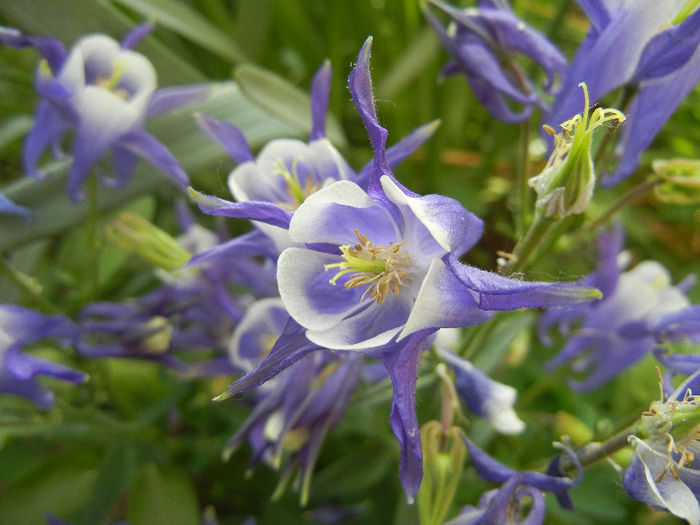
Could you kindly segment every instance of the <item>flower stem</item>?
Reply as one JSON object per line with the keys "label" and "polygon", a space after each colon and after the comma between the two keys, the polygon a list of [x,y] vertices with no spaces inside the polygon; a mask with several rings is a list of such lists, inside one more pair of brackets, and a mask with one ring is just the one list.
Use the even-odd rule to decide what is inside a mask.
{"label": "flower stem", "polygon": [[3,256],[0,256],[0,274],[6,275],[11,282],[20,290],[35,307],[47,313],[60,314],[61,310],[42,295],[39,290],[39,285],[32,281],[32,278],[14,268],[7,262]]}
{"label": "flower stem", "polygon": [[[583,468],[606,458],[628,445],[628,438],[635,433],[638,424],[638,420],[622,430],[603,443],[590,443],[575,452]],[[565,455],[561,458],[559,467],[562,472],[568,473],[575,472],[576,468],[574,462]]]}
{"label": "flower stem", "polygon": [[540,245],[549,235],[553,227],[558,221],[555,219],[544,217],[538,213],[523,239],[515,246],[510,258],[501,270],[501,273],[508,275],[522,270],[530,258]]}
{"label": "flower stem", "polygon": [[99,190],[99,184],[96,176],[91,176],[88,182],[88,213],[87,236],[89,270],[92,298],[96,300],[99,296],[99,265],[101,252],[103,247],[100,229],[99,204],[99,200],[98,196]]}
{"label": "flower stem", "polygon": [[603,225],[619,210],[625,206],[632,203],[638,199],[638,198],[663,182],[661,179],[657,179],[644,182],[634,187],[626,193],[616,202],[595,220],[590,222],[580,230],[583,233],[588,233]]}
{"label": "flower stem", "polygon": [[529,173],[529,147],[531,122],[529,118],[521,124],[521,149],[517,175],[518,207],[516,217],[516,233],[518,237],[522,237],[526,229],[530,210],[530,189],[528,185]]}

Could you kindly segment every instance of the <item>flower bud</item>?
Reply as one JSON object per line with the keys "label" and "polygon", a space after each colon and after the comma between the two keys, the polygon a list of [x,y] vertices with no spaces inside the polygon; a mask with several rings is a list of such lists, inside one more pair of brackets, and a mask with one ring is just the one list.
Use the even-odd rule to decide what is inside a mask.
{"label": "flower bud", "polygon": [[186,264],[192,256],[180,246],[176,240],[167,233],[135,213],[127,211],[119,214],[117,218],[109,223],[106,227],[106,232],[109,239],[126,252],[134,252],[156,267],[169,271],[175,270]]}
{"label": "flower bud", "polygon": [[659,159],[652,162],[652,169],[661,182],[653,189],[656,198],[663,202],[685,205],[700,202],[700,161],[688,159],[679,158],[677,159],[663,160]]}
{"label": "flower bud", "polygon": [[578,114],[569,120],[561,124],[562,132],[557,135],[549,126],[544,129],[554,137],[554,149],[543,171],[529,180],[529,185],[533,187],[538,196],[536,206],[547,218],[552,217],[560,219],[572,214],[582,213],[586,208],[592,196],[595,183],[595,175],[591,152],[593,131],[608,122],[621,123],[626,119],[620,111],[610,108],[596,108],[589,117],[589,98],[586,83],[580,83],[584,93],[585,105],[583,114]]}
{"label": "flower bud", "polygon": [[420,431],[423,455],[423,479],[417,498],[421,524],[432,523],[443,523],[452,502],[462,471],[466,454],[466,446],[457,427],[450,427],[445,433],[440,422],[436,421],[430,421],[423,426]]}

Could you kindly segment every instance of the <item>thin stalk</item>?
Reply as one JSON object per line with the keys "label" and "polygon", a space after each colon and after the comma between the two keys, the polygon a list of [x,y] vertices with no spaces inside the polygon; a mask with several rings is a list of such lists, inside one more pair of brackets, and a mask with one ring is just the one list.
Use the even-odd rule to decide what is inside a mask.
{"label": "thin stalk", "polygon": [[522,270],[530,258],[541,244],[549,235],[553,227],[558,221],[554,219],[544,217],[538,213],[523,239],[516,245],[510,258],[501,271],[505,276]]}
{"label": "thin stalk", "polygon": [[653,180],[644,182],[634,187],[626,193],[616,202],[595,220],[589,223],[581,229],[581,233],[588,233],[603,225],[619,210],[625,206],[632,203],[638,199],[638,198],[663,182],[664,181],[660,179]]}
{"label": "thin stalk", "polygon": [[494,328],[495,323],[493,319],[492,320],[474,327],[468,340],[464,348],[460,353],[465,359],[470,360],[474,358],[480,347],[482,347],[484,342],[490,334]]}
{"label": "thin stalk", "polygon": [[[639,421],[636,421],[603,443],[591,443],[576,451],[576,455],[581,465],[585,467],[608,457],[627,446],[629,442],[628,438],[635,433]],[[572,459],[565,455],[561,458],[559,466],[561,471],[567,473],[575,472],[576,467]]]}
{"label": "thin stalk", "polygon": [[91,286],[92,298],[96,300],[99,296],[99,264],[100,256],[103,246],[100,228],[99,203],[99,184],[96,176],[91,176],[88,182],[88,213],[87,236],[89,271],[89,275]]}
{"label": "thin stalk", "polygon": [[0,274],[6,275],[11,283],[16,286],[33,305],[40,310],[47,313],[60,314],[61,310],[38,292],[35,285],[33,286],[28,276],[18,271],[9,264],[2,255],[0,258]]}
{"label": "thin stalk", "polygon": [[528,183],[530,167],[529,148],[531,129],[531,119],[529,118],[521,124],[521,148],[517,176],[518,206],[516,217],[516,233],[519,239],[523,235],[527,226],[530,210],[530,190]]}

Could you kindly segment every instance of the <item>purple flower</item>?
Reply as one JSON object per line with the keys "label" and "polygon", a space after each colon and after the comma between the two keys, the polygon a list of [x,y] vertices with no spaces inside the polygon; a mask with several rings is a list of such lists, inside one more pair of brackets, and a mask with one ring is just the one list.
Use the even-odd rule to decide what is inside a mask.
{"label": "purple flower", "polygon": [[[267,235],[273,240],[279,252],[291,245],[287,231],[292,214],[306,198],[320,189],[339,180],[354,180],[357,184],[366,185],[373,165],[369,162],[357,175],[324,134],[331,77],[331,65],[327,60],[315,74],[312,84],[311,97],[312,127],[308,143],[295,139],[280,139],[272,141],[265,146],[255,159],[252,154],[243,134],[233,125],[199,114],[196,121],[205,134],[224,148],[239,165],[229,174],[228,183],[231,193],[238,202],[234,203],[191,190],[191,195],[205,213],[237,218],[251,219]],[[437,123],[430,123],[417,129],[387,151],[387,157],[391,166],[395,167],[431,136],[437,127]]]}
{"label": "purple flower", "polygon": [[544,343],[551,344],[547,332],[551,326],[558,325],[561,333],[568,335],[572,324],[580,323],[557,356],[548,362],[547,367],[551,369],[572,361],[574,371],[588,374],[583,380],[570,382],[574,389],[591,390],[608,381],[643,357],[656,345],[670,340],[685,339],[700,341],[700,331],[697,327],[700,319],[700,309],[691,306],[685,294],[685,286],[672,286],[669,272],[660,264],[654,261],[641,262],[629,271],[620,272],[617,259],[622,241],[619,233],[600,236],[598,269],[582,280],[582,284],[594,285],[605,293],[603,300],[594,303],[567,308],[549,310],[541,317],[539,326],[540,336]]}
{"label": "purple flower", "polygon": [[103,33],[81,37],[68,53],[61,42],[50,38],[41,38],[24,35],[14,29],[0,28],[0,40],[13,47],[36,47],[44,57],[36,76],[36,89],[43,98],[38,107],[33,128],[27,137],[24,150],[24,167],[29,175],[38,178],[43,176],[38,167],[39,159],[50,146],[58,156],[64,135],[70,130],[75,130],[68,189],[73,201],[80,201],[83,197],[83,185],[97,161],[110,150],[116,170],[116,179],[107,181],[121,186],[129,180],[137,159],[141,157],[170,176],[179,187],[187,188],[188,178],[173,155],[154,137],[144,129],[146,118],[202,98],[206,93],[204,86],[189,86],[156,90],[156,73],[150,61],[144,56],[130,49],[154,27],[144,24],[127,35],[121,45]]}
{"label": "purple flower", "polygon": [[[521,477],[516,473],[505,482],[500,489],[495,489],[485,492],[481,497],[476,508],[470,504],[462,508],[457,517],[444,524],[447,525],[489,525],[493,524],[506,525],[542,525],[545,514],[545,502],[542,493],[534,487],[528,486],[521,486]],[[526,503],[531,504],[526,516],[522,516],[522,510]]]}
{"label": "purple flower", "polygon": [[649,410],[644,412],[636,436],[630,436],[630,442],[635,448],[634,456],[623,477],[623,487],[632,498],[665,510],[685,520],[692,525],[700,524],[700,465],[700,443],[698,439],[698,396],[693,394],[699,390],[698,380],[700,376],[696,373],[679,386],[665,401],[654,401]]}
{"label": "purple flower", "polygon": [[[566,60],[552,43],[538,32],[525,24],[514,14],[506,2],[480,2],[480,8],[459,9],[438,0],[429,0],[429,4],[448,16],[450,23],[446,30],[442,24],[428,9],[424,8],[424,15],[437,34],[443,46],[453,59],[445,68],[443,74],[448,75],[459,73],[464,74],[476,97],[495,118],[510,123],[522,122],[530,116],[533,106],[545,108],[545,98],[538,93],[540,89],[550,96],[555,92],[555,80],[566,70]],[[531,59],[542,68],[547,78],[544,86],[536,86],[520,70],[514,59],[518,55]],[[513,112],[509,105],[510,101],[523,107],[521,111]]]}
{"label": "purple flower", "polygon": [[48,316],[16,305],[0,304],[0,392],[8,393],[26,398],[42,409],[48,409],[53,405],[54,399],[53,393],[41,385],[35,376],[46,375],[74,383],[84,382],[87,378],[86,374],[40,358],[22,351],[24,346],[43,339],[49,339],[58,343],[70,342],[75,336],[77,327],[68,319],[61,316]]}
{"label": "purple flower", "polygon": [[581,0],[577,2],[591,20],[591,26],[564,78],[562,87],[544,121],[552,127],[568,119],[578,111],[581,99],[577,87],[581,81],[587,84],[592,101],[598,101],[614,89],[624,86],[632,98],[629,106],[622,109],[629,115],[616,151],[619,161],[614,172],[602,180],[604,185],[613,185],[628,177],[638,165],[642,153],[650,144],[662,126],[700,79],[700,10],[695,9],[687,18],[683,12],[686,2],[679,0],[660,2],[653,0],[640,0],[633,2],[611,2]]}
{"label": "purple flower", "polygon": [[[228,458],[247,436],[253,451],[251,467],[263,460],[277,468],[284,466],[279,485],[282,489],[296,468],[300,469],[299,487],[302,503],[306,502],[312,472],[326,433],[340,421],[362,375],[362,357],[356,353],[337,353],[321,350],[297,362],[256,391],[255,405],[250,416],[230,439],[225,447],[224,456]],[[252,305],[237,328],[232,339],[230,354],[234,366],[250,371],[263,359],[283,332],[288,316],[279,299],[272,298],[259,301]]]}
{"label": "purple flower", "polygon": [[442,328],[438,331],[434,343],[439,357],[452,367],[455,374],[455,387],[459,395],[466,403],[470,411],[478,416],[488,419],[495,430],[504,434],[517,434],[523,431],[525,426],[513,409],[517,394],[514,388],[491,379],[481,370],[473,365],[468,361],[448,351],[447,348],[455,346],[445,339],[450,337],[450,331],[455,329]]}
{"label": "purple flower", "polygon": [[516,281],[461,264],[457,258],[475,244],[482,232],[482,222],[453,199],[437,195],[419,196],[400,185],[391,172],[385,149],[387,132],[377,121],[369,72],[370,37],[363,47],[349,79],[353,100],[367,128],[375,153],[373,166],[366,190],[349,180],[338,181],[310,195],[297,209],[290,220],[289,237],[294,244],[279,256],[277,277],[281,298],[291,318],[282,335],[258,368],[229,387],[226,396],[257,386],[297,360],[320,347],[338,350],[356,350],[383,359],[392,379],[394,394],[390,423],[402,447],[400,473],[407,497],[411,501],[421,482],[421,450],[414,400],[419,359],[427,337],[441,327],[469,326],[489,320],[494,311],[586,301],[598,295],[597,291],[570,284]]}
{"label": "purple flower", "polygon": [[[232,332],[237,323],[243,318],[246,305],[256,297],[276,294],[274,274],[246,255],[244,243],[240,241],[241,253],[237,259],[223,263],[215,262],[202,267],[187,267],[173,272],[157,271],[166,283],[154,291],[133,301],[117,303],[99,302],[88,305],[81,313],[79,351],[88,357],[122,357],[146,359],[163,364],[190,376],[211,375],[248,369],[231,365],[226,354]],[[219,240],[216,235],[196,224],[189,224],[184,235],[178,240],[187,251],[208,253]],[[234,288],[245,288],[250,294],[234,293]]]}

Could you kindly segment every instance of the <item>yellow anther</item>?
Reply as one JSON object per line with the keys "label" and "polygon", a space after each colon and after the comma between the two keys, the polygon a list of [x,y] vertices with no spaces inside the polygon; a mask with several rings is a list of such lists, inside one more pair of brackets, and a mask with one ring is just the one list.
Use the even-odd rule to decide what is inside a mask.
{"label": "yellow anther", "polygon": [[351,274],[350,278],[345,284],[345,288],[349,289],[360,286],[368,286],[361,297],[361,301],[368,295],[379,303],[384,301],[387,294],[392,291],[397,296],[404,282],[410,280],[409,273],[412,263],[411,259],[401,248],[406,242],[390,243],[388,247],[380,245],[376,246],[355,228],[354,232],[360,242],[354,245],[345,245],[340,247],[344,262],[324,265],[324,270],[339,268],[338,273],[329,281],[333,286],[342,275]]}

